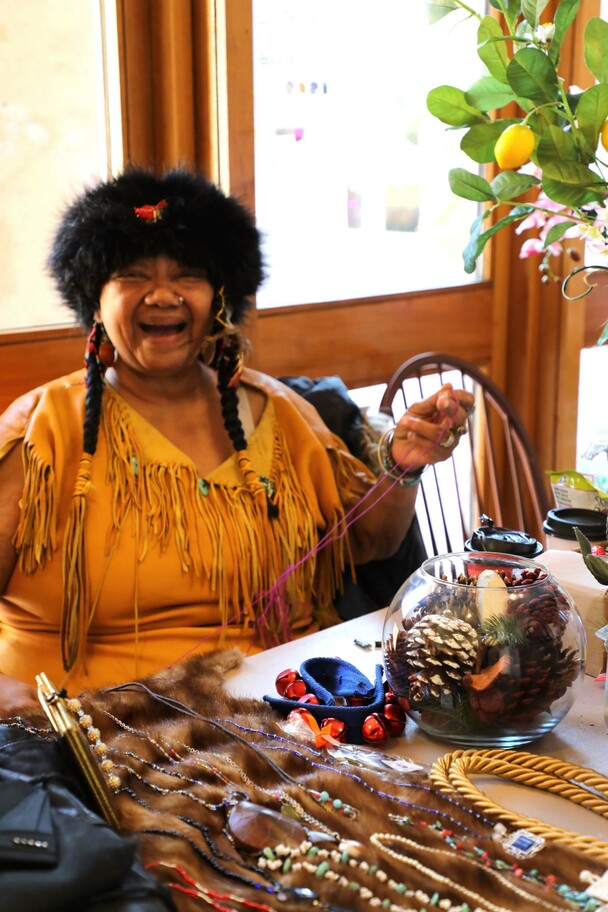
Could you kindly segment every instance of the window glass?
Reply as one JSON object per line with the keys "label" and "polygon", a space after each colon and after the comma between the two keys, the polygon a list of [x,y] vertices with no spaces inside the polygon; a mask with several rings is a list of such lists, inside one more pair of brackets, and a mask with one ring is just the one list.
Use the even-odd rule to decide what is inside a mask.
{"label": "window glass", "polygon": [[57,213],[84,184],[106,171],[106,113],[104,106],[100,31],[102,0],[21,0],[3,5],[0,64],[0,83],[3,88],[3,103],[0,109],[0,231],[2,243],[2,282],[0,286],[0,330],[73,322],[70,313],[61,305],[46,271],[45,265]]}
{"label": "window glass", "polygon": [[[470,167],[470,160],[458,150],[462,132],[448,130],[426,111],[426,95],[431,88],[446,83],[466,88],[479,76],[476,43],[477,19],[454,13],[432,25],[427,22],[426,3],[409,0],[330,0],[254,0],[254,95],[256,214],[264,237],[269,277],[257,297],[258,307],[363,297],[468,283],[477,279],[464,273],[462,255],[475,214],[474,205],[451,194],[446,176],[450,167]],[[483,0],[471,0],[472,7],[481,12]],[[458,53],[463,46],[472,52]]]}

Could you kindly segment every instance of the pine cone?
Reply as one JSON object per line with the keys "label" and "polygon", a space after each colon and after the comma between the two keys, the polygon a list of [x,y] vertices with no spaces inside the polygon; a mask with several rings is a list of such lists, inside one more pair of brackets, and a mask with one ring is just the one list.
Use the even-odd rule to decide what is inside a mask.
{"label": "pine cone", "polygon": [[480,693],[469,693],[471,706],[479,720],[488,724],[519,723],[531,720],[540,713],[550,711],[552,704],[562,696],[575,680],[580,671],[580,655],[576,649],[562,649],[557,641],[531,642],[513,651],[509,672],[496,681],[495,685]]}
{"label": "pine cone", "polygon": [[528,639],[535,640],[560,639],[566,629],[569,612],[569,604],[561,593],[552,587],[542,587],[540,592],[536,591],[532,598],[514,602],[509,607],[509,613],[514,616]]}
{"label": "pine cone", "polygon": [[420,702],[427,696],[438,699],[444,694],[454,693],[461,683],[463,678],[475,665],[478,647],[478,635],[472,626],[466,622],[448,615],[433,614],[426,616],[416,623],[404,637],[399,650],[403,670],[407,669],[411,701]]}

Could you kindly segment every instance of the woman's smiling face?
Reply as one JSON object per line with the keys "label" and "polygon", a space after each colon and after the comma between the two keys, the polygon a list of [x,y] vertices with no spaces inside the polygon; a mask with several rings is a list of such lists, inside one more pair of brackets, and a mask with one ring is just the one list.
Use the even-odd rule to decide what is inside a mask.
{"label": "woman's smiling face", "polygon": [[102,322],[118,356],[115,367],[120,373],[121,365],[137,373],[155,376],[176,376],[188,371],[196,364],[203,340],[210,330],[213,321],[212,308],[214,291],[204,272],[183,265],[167,257],[140,259],[112,275],[102,289],[99,309],[95,317]]}

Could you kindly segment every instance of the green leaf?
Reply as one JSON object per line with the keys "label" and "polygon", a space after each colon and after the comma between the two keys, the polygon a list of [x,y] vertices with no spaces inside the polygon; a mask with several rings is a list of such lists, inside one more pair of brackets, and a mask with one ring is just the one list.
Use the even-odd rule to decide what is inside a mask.
{"label": "green leaf", "polygon": [[549,58],[557,68],[559,60],[562,44],[566,33],[573,21],[578,11],[581,0],[562,0],[557,7],[554,18],[555,32],[549,48]]}
{"label": "green leaf", "polygon": [[482,252],[487,241],[485,239],[480,245],[480,235],[485,213],[481,213],[473,222],[471,226],[469,240],[463,252],[464,268],[465,272],[470,274],[475,271],[477,259]]}
{"label": "green leaf", "polygon": [[592,554],[590,543],[578,527],[574,528],[581,550],[584,562],[587,567],[598,582],[603,585],[608,585],[608,562],[600,557]]}
{"label": "green leaf", "polygon": [[520,13],[520,0],[489,0],[491,6],[498,10],[502,13],[506,14],[507,19],[511,25],[516,21]]}
{"label": "green leaf", "polygon": [[584,557],[591,554],[591,544],[590,542],[577,526],[574,526],[574,531],[580,547],[581,553]]}
{"label": "green leaf", "polygon": [[466,101],[479,110],[485,112],[496,109],[501,108],[515,99],[512,90],[507,86],[497,80],[492,76],[483,76],[478,80],[466,91],[465,95]]}
{"label": "green leaf", "polygon": [[578,148],[574,135],[554,125],[545,125],[542,132],[533,156],[541,168],[545,168],[548,163],[559,161],[577,163],[580,157]]}
{"label": "green leaf", "polygon": [[607,185],[590,169],[581,163],[555,160],[546,162],[543,166],[542,186],[545,193],[554,201],[570,207],[578,207],[603,198],[608,190]]}
{"label": "green leaf", "polygon": [[453,0],[427,0],[426,6],[427,8],[427,18],[430,24],[433,24],[455,10],[460,9],[459,5]]}
{"label": "green leaf", "polygon": [[475,124],[466,132],[461,141],[460,148],[474,161],[480,164],[494,162],[494,148],[498,138],[507,126],[521,121],[516,118],[505,119],[507,118],[482,124]]}
{"label": "green leaf", "polygon": [[560,240],[569,228],[577,224],[576,222],[570,221],[565,221],[552,226],[547,233],[544,239],[543,245],[546,250],[552,243]]}
{"label": "green leaf", "polygon": [[497,199],[503,201],[514,199],[534,186],[539,184],[540,180],[534,176],[511,171],[503,171],[492,180],[490,185]]}
{"label": "green leaf", "polygon": [[477,35],[477,49],[478,55],[492,76],[501,83],[508,84],[506,70],[509,59],[502,29],[497,19],[491,16],[482,18]]}
{"label": "green leaf", "polygon": [[558,79],[555,67],[546,54],[537,48],[524,48],[516,52],[507,67],[507,75],[509,82],[515,94],[531,101],[537,105],[549,102],[555,101],[557,94]]}
{"label": "green leaf", "polygon": [[541,15],[544,9],[548,5],[548,0],[522,0],[521,5],[521,13],[534,30],[538,24]]}
{"label": "green leaf", "polygon": [[577,106],[577,117],[578,127],[584,138],[590,151],[589,162],[594,160],[600,131],[608,115],[608,84],[596,84],[588,89],[580,96]]}
{"label": "green leaf", "polygon": [[480,122],[486,122],[487,118],[482,112],[468,104],[465,94],[462,90],[451,86],[440,86],[431,90],[427,96],[427,107],[430,112],[441,121],[451,126],[466,126]]}
{"label": "green leaf", "polygon": [[448,177],[450,188],[454,194],[463,198],[479,202],[491,201],[495,201],[495,197],[488,181],[477,174],[469,172],[462,168],[450,169]]}
{"label": "green leaf", "polygon": [[584,57],[586,65],[599,82],[603,84],[608,82],[608,22],[595,17],[590,19],[585,30],[584,39]]}
{"label": "green leaf", "polygon": [[483,220],[489,213],[483,213],[472,223],[469,241],[463,252],[464,266],[465,272],[470,273],[474,272],[477,259],[492,236],[513,222],[521,220],[533,211],[533,207],[529,205],[520,205],[512,209],[510,215],[501,219],[484,232],[480,233]]}

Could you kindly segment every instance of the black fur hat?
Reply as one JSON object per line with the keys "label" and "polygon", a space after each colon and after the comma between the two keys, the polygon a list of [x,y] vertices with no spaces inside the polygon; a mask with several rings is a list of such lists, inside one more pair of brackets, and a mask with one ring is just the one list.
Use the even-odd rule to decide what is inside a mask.
{"label": "black fur hat", "polygon": [[[223,285],[234,323],[241,321],[263,279],[263,267],[260,249],[260,237],[251,215],[245,207],[200,175],[180,169],[169,171],[160,176],[132,166],[121,175],[87,190],[67,208],[59,224],[48,261],[50,272],[65,303],[76,313],[81,324],[88,328],[92,324],[102,288],[113,273],[140,258],[166,255],[187,266],[203,268],[216,291]],[[134,210],[143,208],[139,215]]]}

